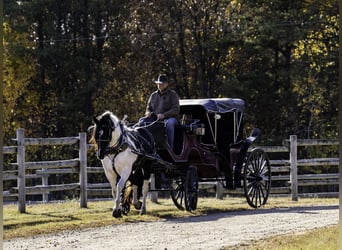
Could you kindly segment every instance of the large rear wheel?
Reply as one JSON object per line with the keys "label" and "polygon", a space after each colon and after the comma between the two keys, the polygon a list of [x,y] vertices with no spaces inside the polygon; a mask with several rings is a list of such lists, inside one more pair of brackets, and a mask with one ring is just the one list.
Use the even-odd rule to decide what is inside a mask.
{"label": "large rear wheel", "polygon": [[265,204],[266,204],[268,197],[270,189],[271,181],[271,170],[269,160],[267,154],[261,149],[255,147],[248,156],[246,161],[244,165],[243,176],[244,191],[248,204],[252,207],[257,208]]}
{"label": "large rear wheel", "polygon": [[196,166],[192,165],[187,170],[185,185],[185,206],[186,210],[190,212],[196,210],[197,206],[198,196],[198,177],[197,170]]}

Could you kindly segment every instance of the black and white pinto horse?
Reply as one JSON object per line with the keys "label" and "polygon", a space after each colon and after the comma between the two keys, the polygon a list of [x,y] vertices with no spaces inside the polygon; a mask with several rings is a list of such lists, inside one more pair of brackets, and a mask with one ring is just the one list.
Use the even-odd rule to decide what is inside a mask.
{"label": "black and white pinto horse", "polygon": [[[97,158],[100,159],[106,176],[111,185],[114,202],[113,213],[113,217],[121,217],[123,210],[121,202],[121,194],[125,186],[128,179],[133,183],[133,198],[132,203],[136,209],[140,207],[140,214],[146,214],[146,202],[148,191],[150,171],[145,165],[146,157],[143,155],[150,154],[154,154],[155,150],[153,138],[149,132],[143,128],[135,129],[127,128],[124,124],[124,122],[119,120],[112,112],[107,111],[98,117],[93,117],[94,126],[92,126],[92,135],[89,143],[94,143],[97,151]],[[143,178],[142,191],[142,203],[139,202],[138,189],[138,184],[142,182],[141,178]]]}

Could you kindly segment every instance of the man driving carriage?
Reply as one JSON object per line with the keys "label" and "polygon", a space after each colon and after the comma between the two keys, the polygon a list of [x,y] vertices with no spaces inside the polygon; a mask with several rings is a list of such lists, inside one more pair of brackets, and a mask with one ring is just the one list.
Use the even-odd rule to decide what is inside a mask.
{"label": "man driving carriage", "polygon": [[146,109],[145,116],[140,119],[138,125],[142,126],[147,123],[150,123],[157,120],[165,121],[167,141],[170,147],[173,148],[174,144],[174,139],[175,127],[178,123],[178,117],[180,109],[179,100],[178,94],[173,90],[169,87],[169,83],[168,78],[166,74],[160,74],[157,80],[153,82],[156,83],[158,89],[151,94],[148,100]]}

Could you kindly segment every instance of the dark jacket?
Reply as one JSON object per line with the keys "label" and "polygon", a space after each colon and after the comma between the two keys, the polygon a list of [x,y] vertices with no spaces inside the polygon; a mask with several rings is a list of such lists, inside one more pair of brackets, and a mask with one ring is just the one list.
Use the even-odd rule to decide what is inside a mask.
{"label": "dark jacket", "polygon": [[152,112],[157,115],[158,114],[164,114],[166,119],[167,118],[174,117],[178,118],[179,110],[180,112],[179,98],[176,92],[169,88],[163,93],[162,93],[158,90],[152,93],[148,100],[147,105],[146,111]]}

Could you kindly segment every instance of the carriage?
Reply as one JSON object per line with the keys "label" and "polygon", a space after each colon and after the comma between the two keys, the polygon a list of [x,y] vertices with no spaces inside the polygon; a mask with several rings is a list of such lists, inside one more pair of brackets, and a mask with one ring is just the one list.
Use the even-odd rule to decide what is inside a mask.
{"label": "carriage", "polygon": [[[149,172],[154,174],[156,182],[156,191],[170,191],[171,197],[176,207],[181,210],[194,211],[197,207],[199,183],[217,181],[225,188],[242,190],[248,203],[251,207],[258,208],[266,203],[269,195],[271,179],[271,171],[268,156],[260,147],[250,147],[260,133],[259,128],[253,128],[249,137],[244,137],[244,125],[243,121],[244,107],[244,101],[240,99],[226,98],[212,98],[208,99],[188,99],[180,100],[180,109],[179,124],[175,129],[174,147],[172,148],[166,143],[165,124],[161,121],[156,121],[141,128],[131,127],[124,129],[122,124],[112,124],[112,130],[99,134],[114,133],[117,126],[124,131],[116,141],[124,141],[122,136],[134,132],[137,140],[127,144],[135,144],[130,151],[137,157],[132,160],[141,168],[148,166]],[[116,165],[113,159],[127,148],[121,149],[124,142],[115,144],[116,153],[110,152],[110,144],[109,139],[101,139],[98,134],[97,143],[106,141],[107,153],[113,155],[112,165]],[[146,135],[146,129],[152,137],[153,150],[143,150],[136,144],[149,144]],[[120,202],[124,212],[129,212],[129,205],[125,205],[122,194]],[[121,182],[122,189],[115,191],[120,193],[125,188]],[[116,182],[111,182],[113,190]],[[131,171],[138,168],[133,165]],[[99,119],[95,123],[100,126]],[[143,130],[145,136],[140,136]],[[117,207],[119,201],[117,196]]]}
{"label": "carriage", "polygon": [[166,142],[163,122],[155,123],[146,127],[154,137],[158,154],[162,160],[156,160],[162,166],[154,168],[157,181],[157,188],[163,186],[165,180],[170,186],[160,190],[171,190],[171,197],[177,208],[192,211],[196,209],[197,205],[199,182],[207,182],[218,181],[225,189],[236,189],[243,188],[244,194],[249,205],[255,208],[264,205],[267,201],[270,188],[271,174],[269,161],[266,153],[261,148],[254,148],[248,151],[249,147],[261,132],[255,127],[249,137],[243,139],[243,123],[244,101],[240,99],[223,98],[215,99],[190,99],[180,100],[180,125],[176,126],[174,148],[170,148]]}

